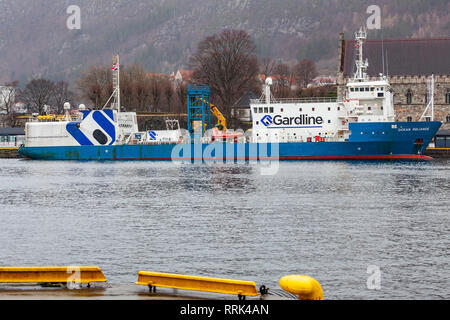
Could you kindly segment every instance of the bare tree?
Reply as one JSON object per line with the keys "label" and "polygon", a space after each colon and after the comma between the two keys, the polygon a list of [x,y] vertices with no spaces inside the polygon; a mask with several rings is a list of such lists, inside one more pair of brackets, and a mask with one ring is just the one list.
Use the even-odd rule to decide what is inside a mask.
{"label": "bare tree", "polygon": [[35,79],[30,81],[22,91],[20,91],[20,96],[23,101],[28,104],[31,109],[35,112],[42,114],[44,113],[44,106],[51,105],[54,93],[55,93],[55,85],[53,81],[41,78],[42,79]]}
{"label": "bare tree", "polygon": [[[165,75],[148,73],[141,64],[134,64],[129,66],[121,66],[120,80],[121,100],[122,105],[129,111],[147,112],[160,110],[163,111],[170,109],[175,93],[171,83]],[[97,106],[103,106],[111,95],[113,90],[112,85],[110,68],[93,66],[78,79],[77,84],[80,91],[83,97],[88,99]]]}
{"label": "bare tree", "polygon": [[220,104],[226,117],[230,120],[232,107],[235,103],[246,91],[254,89],[259,86],[257,78],[259,69],[255,46],[249,35],[245,31],[239,30],[226,30],[220,34],[208,37],[199,43],[197,53],[191,57],[190,64],[194,71],[193,80],[198,83],[208,84],[211,88],[212,98]]}
{"label": "bare tree", "polygon": [[128,110],[142,110],[151,104],[150,97],[150,92],[149,92],[151,80],[148,76],[147,72],[142,65],[138,64],[133,64],[125,68],[124,66],[122,69],[120,82],[121,86],[121,100],[122,104],[128,108]]}
{"label": "bare tree", "polygon": [[294,72],[298,82],[302,88],[306,88],[311,81],[318,75],[316,68],[315,62],[309,59],[304,59],[298,63],[294,68]]}
{"label": "bare tree", "polygon": [[91,66],[89,70],[82,73],[81,77],[77,81],[77,87],[81,94],[83,98],[87,98],[95,107],[102,107],[107,101],[111,95],[113,91],[112,84],[112,76],[110,67],[102,66]]}
{"label": "bare tree", "polygon": [[151,103],[151,99],[150,88],[151,83],[150,78],[146,77],[138,81],[135,85],[135,95],[136,107],[136,111],[147,111],[147,107],[152,104]]}
{"label": "bare tree", "polygon": [[260,73],[264,75],[266,77],[273,75],[274,69],[277,64],[275,60],[271,58],[261,58],[259,62],[260,69]]}
{"label": "bare tree", "polygon": [[163,84],[163,89],[167,104],[167,110],[169,113],[172,112],[172,105],[174,93],[174,89],[172,84],[170,81],[166,80]]}
{"label": "bare tree", "polygon": [[152,76],[150,85],[150,89],[151,99],[152,97],[153,108],[148,110],[150,112],[154,111],[152,112],[158,111],[160,104],[161,97],[163,93],[163,90],[159,81],[160,79],[157,77],[153,77]]}
{"label": "bare tree", "polygon": [[290,98],[293,94],[291,87],[294,77],[294,73],[293,68],[286,64],[280,63],[274,67],[274,78],[273,93],[276,98]]}
{"label": "bare tree", "polygon": [[17,81],[10,82],[6,82],[2,90],[0,87],[0,109],[5,113],[4,122],[4,126],[14,127],[16,124],[16,113],[14,108],[16,101],[16,96],[18,88],[19,82]]}
{"label": "bare tree", "polygon": [[74,99],[74,95],[72,91],[69,90],[69,86],[67,82],[61,81],[55,84],[53,99],[53,103],[57,113],[61,115],[64,111],[64,104],[67,102],[73,104]]}
{"label": "bare tree", "polygon": [[185,84],[181,84],[177,86],[175,90],[177,98],[178,98],[178,102],[176,110],[176,112],[182,113],[183,111],[186,112],[187,104],[187,87]]}

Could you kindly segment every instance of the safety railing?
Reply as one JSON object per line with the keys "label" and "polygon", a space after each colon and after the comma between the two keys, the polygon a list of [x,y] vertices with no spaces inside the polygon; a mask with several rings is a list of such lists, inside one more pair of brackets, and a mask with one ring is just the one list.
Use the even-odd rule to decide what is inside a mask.
{"label": "safety railing", "polygon": [[[304,98],[289,98],[271,99],[271,104],[280,104],[299,103],[329,103],[340,102],[337,98],[333,97],[308,97]],[[251,99],[249,104],[265,104],[265,99]]]}

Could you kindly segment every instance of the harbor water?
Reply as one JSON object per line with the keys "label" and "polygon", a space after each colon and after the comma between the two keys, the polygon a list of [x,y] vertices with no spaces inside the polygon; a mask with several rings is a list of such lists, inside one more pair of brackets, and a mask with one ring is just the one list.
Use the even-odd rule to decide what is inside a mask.
{"label": "harbor water", "polygon": [[[275,175],[261,175],[261,164],[176,164],[169,162],[50,162],[0,158],[0,266],[94,265],[101,267],[110,283],[134,283],[140,270],[251,280],[271,288],[279,288],[278,279],[289,274],[303,274],[313,276],[322,284],[326,299],[450,299],[450,160],[423,162],[281,162]],[[375,291],[370,285],[373,267],[381,269],[379,287]]]}

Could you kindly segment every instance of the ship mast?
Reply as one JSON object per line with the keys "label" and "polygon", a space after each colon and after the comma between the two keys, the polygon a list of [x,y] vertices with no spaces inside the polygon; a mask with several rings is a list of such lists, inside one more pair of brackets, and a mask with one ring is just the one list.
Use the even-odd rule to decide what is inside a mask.
{"label": "ship mast", "polygon": [[421,117],[420,117],[419,121],[422,121],[427,115],[430,117],[431,121],[434,121],[434,92],[435,88],[434,81],[434,74],[432,74],[431,78],[428,82],[428,89],[427,87],[428,99],[429,101],[427,106]]}
{"label": "ship mast", "polygon": [[113,77],[114,99],[112,104],[112,108],[118,110],[116,111],[120,112],[120,106],[121,108],[120,99],[120,61],[118,53],[117,55],[113,56],[113,67],[112,69]]}
{"label": "ship mast", "polygon": [[111,103],[111,109],[116,110],[120,113],[120,105],[121,107],[120,100],[120,61],[119,56],[118,54],[113,56],[112,78],[113,86],[113,93],[103,107],[104,110],[106,106],[107,106],[109,102],[113,99]]}
{"label": "ship mast", "polygon": [[357,69],[355,74],[354,76],[354,80],[358,82],[366,81],[367,79],[367,71],[369,64],[368,59],[364,60],[363,55],[363,45],[365,41],[367,38],[367,32],[365,28],[361,27],[355,34],[355,38],[356,40],[355,45],[355,49],[357,49],[357,54],[356,65]]}

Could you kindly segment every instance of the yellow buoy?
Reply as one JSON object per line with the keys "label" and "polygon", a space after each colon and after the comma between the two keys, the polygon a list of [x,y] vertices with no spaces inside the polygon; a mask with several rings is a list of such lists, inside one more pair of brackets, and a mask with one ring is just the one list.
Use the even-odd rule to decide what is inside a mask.
{"label": "yellow buoy", "polygon": [[289,275],[284,277],[280,281],[280,285],[282,289],[298,296],[300,300],[324,300],[323,291],[321,286],[319,282],[313,278],[308,276],[300,275]]}

